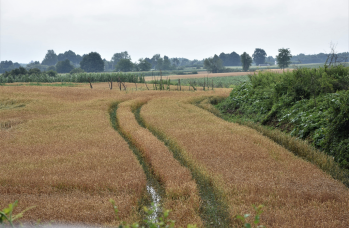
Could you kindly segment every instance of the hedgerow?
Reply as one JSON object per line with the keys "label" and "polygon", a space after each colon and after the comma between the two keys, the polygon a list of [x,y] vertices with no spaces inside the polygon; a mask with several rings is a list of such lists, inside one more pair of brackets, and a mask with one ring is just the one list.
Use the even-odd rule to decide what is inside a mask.
{"label": "hedgerow", "polygon": [[307,140],[315,147],[330,155],[344,168],[349,169],[349,68],[339,65],[337,66],[326,66],[314,69],[303,68],[281,74],[270,72],[261,72],[250,76],[250,81],[238,86],[231,92],[230,96],[218,105],[219,109],[223,112],[231,115],[232,118],[244,118],[267,125],[279,128],[299,138]]}

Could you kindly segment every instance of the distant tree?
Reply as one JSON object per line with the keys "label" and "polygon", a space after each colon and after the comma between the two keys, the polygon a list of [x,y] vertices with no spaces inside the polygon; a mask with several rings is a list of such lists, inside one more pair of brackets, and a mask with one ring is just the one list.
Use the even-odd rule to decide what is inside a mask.
{"label": "distant tree", "polygon": [[56,67],[55,66],[51,66],[47,68],[47,71],[52,71],[50,70],[55,71],[56,71]]}
{"label": "distant tree", "polygon": [[112,64],[112,67],[115,68],[115,67],[120,60],[123,59],[127,59],[131,60],[131,56],[129,55],[127,51],[123,51],[125,52],[115,53],[113,56],[111,60]]}
{"label": "distant tree", "polygon": [[104,63],[100,55],[96,52],[92,52],[87,55],[85,55],[80,63],[80,68],[87,72],[103,72],[104,70]]}
{"label": "distant tree", "polygon": [[171,68],[171,62],[169,58],[167,57],[169,56],[164,56],[163,67],[162,65],[163,70],[170,70]]}
{"label": "distant tree", "polygon": [[163,69],[163,65],[164,61],[163,58],[159,57],[161,58],[157,59],[156,69],[158,70],[162,69],[161,70]]}
{"label": "distant tree", "polygon": [[0,73],[5,73],[3,72],[9,71],[11,70],[13,66],[13,62],[11,61],[7,61],[8,60],[4,61],[1,61],[0,66]]}
{"label": "distant tree", "polygon": [[138,67],[140,71],[149,71],[151,68],[151,63],[145,59],[141,59],[143,58],[139,59]]}
{"label": "distant tree", "polygon": [[8,60],[4,61],[1,61],[0,66],[2,68],[8,68],[13,65],[13,62],[11,61],[6,61]]}
{"label": "distant tree", "polygon": [[75,68],[74,67],[67,58],[66,60],[60,61],[56,64],[56,71],[59,73],[68,73]]}
{"label": "distant tree", "polygon": [[74,69],[70,71],[70,74],[84,73],[85,71],[83,69],[79,68],[74,68]]}
{"label": "distant tree", "polygon": [[178,67],[180,63],[179,59],[177,58],[171,58],[172,64],[176,67]]}
{"label": "distant tree", "polygon": [[115,68],[117,72],[118,71],[127,72],[132,71],[133,67],[133,64],[131,60],[129,59],[120,59],[117,64]]}
{"label": "distant tree", "polygon": [[253,57],[253,61],[257,64],[255,65],[263,64],[265,63],[265,59],[267,56],[266,52],[262,49],[258,48],[256,48],[252,56]]}
{"label": "distant tree", "polygon": [[157,68],[155,67],[159,64],[157,63],[160,58],[161,58],[160,54],[155,54],[151,59],[151,63],[153,68]]}
{"label": "distant tree", "polygon": [[274,65],[275,64],[275,60],[272,56],[268,56],[265,61],[271,65]]}
{"label": "distant tree", "polygon": [[292,56],[289,48],[282,48],[277,51],[280,53],[276,56],[277,62],[280,68],[284,69],[284,68],[288,67],[291,62],[291,60]]}
{"label": "distant tree", "polygon": [[58,57],[57,56],[53,50],[48,50],[47,54],[46,54],[44,59],[41,64],[44,65],[51,66],[55,65],[58,61]]}
{"label": "distant tree", "polygon": [[252,59],[250,55],[245,52],[241,55],[241,62],[243,69],[243,71],[248,71],[248,70],[252,63]]}
{"label": "distant tree", "polygon": [[57,72],[52,70],[50,70],[46,72],[46,74],[52,77],[56,77],[57,76]]}
{"label": "distant tree", "polygon": [[36,68],[33,68],[29,70],[28,73],[29,75],[36,74],[41,74],[41,73],[40,69]]}
{"label": "distant tree", "polygon": [[204,68],[208,71],[212,73],[218,73],[221,69],[225,68],[223,66],[223,61],[216,55],[215,54],[213,58],[208,58],[204,60]]}

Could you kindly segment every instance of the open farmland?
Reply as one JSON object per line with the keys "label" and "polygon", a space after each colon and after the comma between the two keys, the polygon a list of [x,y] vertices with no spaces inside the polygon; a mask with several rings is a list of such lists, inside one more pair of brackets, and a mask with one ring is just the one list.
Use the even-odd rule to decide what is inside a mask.
{"label": "open farmland", "polygon": [[[92,90],[88,84],[79,84],[75,87],[17,86],[0,86],[0,146],[1,150],[0,171],[0,209],[18,198],[20,210],[33,205],[38,206],[26,213],[22,220],[34,223],[38,220],[99,225],[117,225],[121,220],[129,222],[142,220],[141,207],[152,201],[148,191],[150,177],[159,184],[158,191],[163,207],[172,210],[170,218],[176,220],[176,224],[183,226],[189,223],[204,226],[226,227],[238,224],[234,217],[238,214],[253,213],[252,204],[265,204],[264,212],[261,217],[261,223],[270,227],[347,227],[349,223],[349,194],[348,189],[312,164],[301,159],[256,131],[240,125],[227,122],[194,105],[208,96],[228,97],[230,89],[188,91],[188,87],[182,86],[182,91],[175,91],[178,86],[171,86],[171,91],[165,91],[147,90],[144,84],[139,84],[136,91],[135,83],[126,83],[127,91],[121,91],[116,87],[111,91],[106,83],[95,83]],[[114,198],[119,210],[119,218],[114,217],[109,198]]]}

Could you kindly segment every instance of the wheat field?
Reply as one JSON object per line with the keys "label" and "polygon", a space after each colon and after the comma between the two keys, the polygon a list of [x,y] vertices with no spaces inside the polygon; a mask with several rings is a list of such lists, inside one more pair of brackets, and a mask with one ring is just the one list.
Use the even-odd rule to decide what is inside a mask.
{"label": "wheat field", "polygon": [[[132,222],[142,220],[141,210],[143,199],[147,197],[147,177],[139,161],[130,146],[130,142],[140,150],[146,163],[165,190],[164,207],[172,210],[170,218],[183,227],[190,223],[205,227],[212,226],[203,213],[207,199],[203,195],[203,179],[212,187],[214,196],[227,213],[229,227],[240,224],[234,219],[237,214],[253,213],[252,204],[265,206],[260,222],[270,227],[349,227],[349,191],[343,184],[333,179],[314,165],[301,159],[256,131],[247,127],[224,121],[213,114],[196,106],[204,98],[210,96],[228,97],[231,89],[216,89],[208,91],[176,91],[177,86],[172,86],[170,91],[149,90],[142,84],[126,83],[127,91],[116,88],[110,90],[107,83],[95,83],[92,90],[87,83],[73,87],[23,86],[0,86],[0,209],[19,199],[18,211],[30,206],[37,206],[25,214],[21,221],[32,223],[42,222],[65,223],[79,223],[102,226],[117,226],[121,221]],[[115,116],[120,128],[116,131],[112,125],[110,113],[114,103],[118,103]],[[109,198],[114,198],[119,210],[119,218],[115,218]]]}

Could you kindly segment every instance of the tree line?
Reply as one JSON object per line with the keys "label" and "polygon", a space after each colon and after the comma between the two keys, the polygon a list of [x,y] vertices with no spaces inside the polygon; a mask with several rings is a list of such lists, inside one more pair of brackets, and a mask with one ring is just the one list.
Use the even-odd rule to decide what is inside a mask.
{"label": "tree line", "polygon": [[[272,66],[277,62],[280,68],[284,68],[293,63],[325,63],[328,55],[323,53],[311,55],[300,54],[292,56],[289,49],[279,49],[279,55],[274,58],[273,56],[268,56],[264,49],[256,48],[254,52],[251,56],[245,52],[240,55],[235,52],[227,53],[221,53],[212,57],[201,60],[190,60],[186,58],[171,58],[165,55],[156,54],[151,57],[141,58],[137,62],[132,62],[131,56],[126,51],[114,54],[110,61],[101,58],[100,54],[96,52],[92,52],[88,54],[80,55],[70,50],[57,55],[53,50],[48,50],[42,62],[36,61],[32,62],[24,67],[19,63],[10,61],[1,61],[0,66],[0,73],[10,72],[17,74],[24,71],[22,69],[18,71],[20,67],[25,68],[28,72],[32,69],[38,69],[30,72],[48,72],[52,75],[56,73],[70,73],[114,71],[121,72],[139,71],[162,70],[182,70],[186,67],[195,67],[199,69],[202,67],[213,73],[222,72],[229,72],[228,66],[242,66],[243,71],[248,71],[253,62],[258,66],[264,64]],[[342,61],[349,56],[348,52],[337,54]]]}

